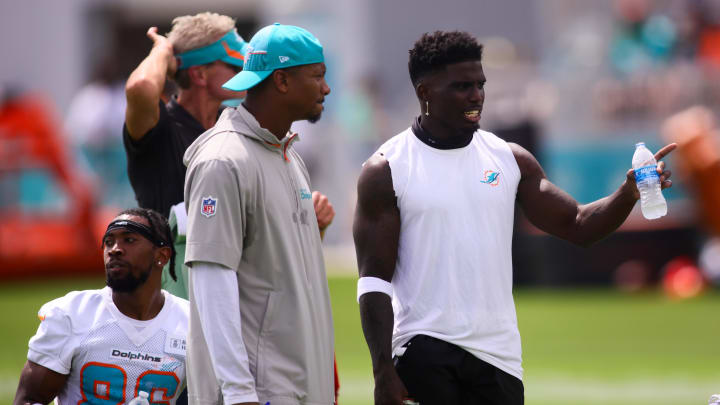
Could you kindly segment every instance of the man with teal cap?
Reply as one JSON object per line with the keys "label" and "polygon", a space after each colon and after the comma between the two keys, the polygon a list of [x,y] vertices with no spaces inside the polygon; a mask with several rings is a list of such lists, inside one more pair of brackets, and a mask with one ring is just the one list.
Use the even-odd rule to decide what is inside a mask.
{"label": "man with teal cap", "polygon": [[275,24],[262,29],[250,40],[243,71],[223,85],[228,90],[248,92],[244,102],[236,108],[226,108],[213,128],[201,136],[187,149],[184,160],[188,168],[185,185],[185,202],[188,213],[186,263],[189,267],[189,293],[191,305],[190,331],[188,337],[188,391],[191,404],[254,404],[291,405],[308,404],[334,404],[333,329],[329,295],[320,238],[307,169],[292,145],[299,135],[289,132],[292,122],[299,120],[318,121],[323,110],[323,101],[331,91],[324,79],[325,67],[322,45],[310,32],[298,27]]}
{"label": "man with teal cap", "polygon": [[[163,273],[162,288],[182,298],[187,298],[187,270],[183,264],[185,245],[185,214],[183,200],[183,188],[186,168],[181,159],[185,150],[199,135],[215,124],[221,103],[244,97],[245,93],[223,89],[222,85],[242,69],[247,44],[237,33],[233,18],[215,13],[205,12],[175,18],[167,38],[158,34],[155,27],[149,29],[148,36],[153,42],[153,48],[128,79],[126,89],[128,104],[123,136],[128,159],[128,175],[140,207],[153,209],[169,218],[179,259],[175,271],[178,277],[172,277],[167,267]],[[334,209],[323,194],[314,191],[313,199],[316,204],[319,227],[324,230],[334,218]],[[160,100],[167,77],[178,85],[178,94],[165,102]]]}

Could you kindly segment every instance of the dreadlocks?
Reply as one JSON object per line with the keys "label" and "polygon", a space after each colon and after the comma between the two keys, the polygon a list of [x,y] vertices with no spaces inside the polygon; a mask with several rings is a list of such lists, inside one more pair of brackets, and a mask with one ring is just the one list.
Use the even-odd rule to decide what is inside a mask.
{"label": "dreadlocks", "polygon": [[169,265],[169,272],[173,280],[177,282],[177,277],[175,271],[175,261],[176,251],[174,245],[170,227],[167,219],[157,212],[153,210],[144,208],[132,208],[123,211],[117,215],[131,215],[144,217],[148,222],[153,233],[153,235],[157,240],[165,242],[165,245],[171,249],[171,253]]}
{"label": "dreadlocks", "polygon": [[410,76],[413,85],[417,86],[418,82],[423,76],[437,71],[449,64],[471,61],[481,60],[483,47],[476,39],[467,32],[455,31],[448,32],[440,31],[436,31],[433,33],[425,33],[414,45],[413,49],[409,50],[410,57],[408,64]]}

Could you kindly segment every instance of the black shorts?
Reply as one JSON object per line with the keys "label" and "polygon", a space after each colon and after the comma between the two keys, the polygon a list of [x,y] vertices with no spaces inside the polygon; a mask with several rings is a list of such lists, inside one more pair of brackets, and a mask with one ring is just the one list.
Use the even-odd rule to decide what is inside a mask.
{"label": "black shorts", "polygon": [[411,398],[421,405],[452,405],[456,404],[499,405],[524,405],[524,388],[521,380],[481,360],[459,347],[444,341],[424,335],[416,335],[406,345],[406,350],[402,357],[395,357],[395,367]]}

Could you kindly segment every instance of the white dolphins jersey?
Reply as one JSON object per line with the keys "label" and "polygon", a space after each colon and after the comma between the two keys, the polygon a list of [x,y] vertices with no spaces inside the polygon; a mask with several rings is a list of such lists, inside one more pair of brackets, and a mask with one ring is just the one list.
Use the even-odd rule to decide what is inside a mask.
{"label": "white dolphins jersey", "polygon": [[113,303],[111,289],[107,287],[100,290],[76,291],[42,305],[38,315],[42,323],[29,343],[28,360],[69,377],[57,400],[60,404],[123,405],[135,398],[140,390],[150,394],[150,403],[173,405],[185,386],[185,349],[189,311],[188,302],[163,291],[165,299],[163,307],[156,317],[147,321],[139,321],[123,315]]}

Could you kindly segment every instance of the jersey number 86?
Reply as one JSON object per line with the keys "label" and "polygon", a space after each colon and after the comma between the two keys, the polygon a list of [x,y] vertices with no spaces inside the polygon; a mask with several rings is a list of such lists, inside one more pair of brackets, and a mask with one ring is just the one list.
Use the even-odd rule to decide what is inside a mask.
{"label": "jersey number 86", "polygon": [[[89,362],[83,366],[80,375],[80,380],[82,399],[77,405],[87,404],[92,405],[124,405],[126,400],[127,375],[124,369],[116,365],[97,362]],[[135,383],[134,396],[138,395],[139,391],[147,391],[151,402],[157,390],[162,392],[162,399],[150,403],[157,404],[170,405],[170,401],[176,396],[180,382],[178,378],[173,372],[149,370],[140,375]]]}

